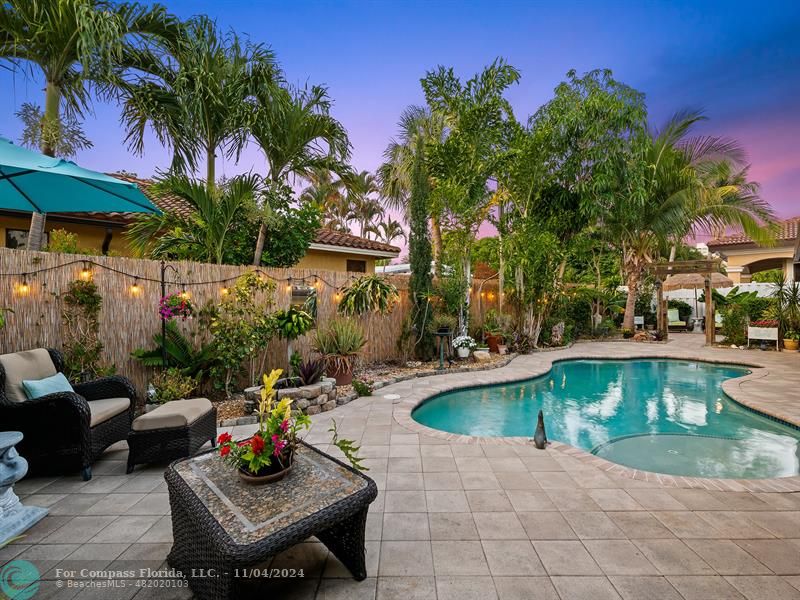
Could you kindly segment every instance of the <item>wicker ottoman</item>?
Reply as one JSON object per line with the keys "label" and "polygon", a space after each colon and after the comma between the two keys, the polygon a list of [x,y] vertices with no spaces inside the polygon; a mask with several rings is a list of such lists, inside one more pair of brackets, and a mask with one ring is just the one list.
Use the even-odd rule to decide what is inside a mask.
{"label": "wicker ottoman", "polygon": [[207,398],[188,399],[172,401],[158,407],[136,418],[132,424],[132,429],[127,438],[129,449],[127,473],[131,473],[135,465],[153,462],[164,462],[193,455],[209,440],[214,447],[216,435],[216,409]]}

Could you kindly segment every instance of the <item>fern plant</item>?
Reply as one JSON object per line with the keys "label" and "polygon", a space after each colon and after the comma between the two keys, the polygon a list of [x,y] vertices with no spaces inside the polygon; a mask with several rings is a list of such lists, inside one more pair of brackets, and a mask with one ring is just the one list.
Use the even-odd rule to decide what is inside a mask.
{"label": "fern plant", "polygon": [[[159,368],[178,368],[182,374],[201,381],[206,377],[209,370],[217,361],[212,344],[206,344],[196,350],[189,339],[182,333],[175,321],[168,321],[166,325],[166,339],[159,332],[152,337],[155,348],[149,350],[141,348],[134,350],[130,355],[146,367]],[[163,355],[164,345],[166,352],[166,363],[164,362]]]}

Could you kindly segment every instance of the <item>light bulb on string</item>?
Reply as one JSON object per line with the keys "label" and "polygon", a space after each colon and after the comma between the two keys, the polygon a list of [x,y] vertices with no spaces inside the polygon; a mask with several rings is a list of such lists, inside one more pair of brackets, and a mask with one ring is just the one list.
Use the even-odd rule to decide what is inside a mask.
{"label": "light bulb on string", "polygon": [[135,277],[130,289],[131,294],[135,296],[139,294],[141,290],[141,289],[138,283],[138,277]]}
{"label": "light bulb on string", "polygon": [[89,281],[91,278],[91,271],[87,262],[85,260],[83,263],[83,267],[81,271],[80,276],[81,280],[85,281]]}

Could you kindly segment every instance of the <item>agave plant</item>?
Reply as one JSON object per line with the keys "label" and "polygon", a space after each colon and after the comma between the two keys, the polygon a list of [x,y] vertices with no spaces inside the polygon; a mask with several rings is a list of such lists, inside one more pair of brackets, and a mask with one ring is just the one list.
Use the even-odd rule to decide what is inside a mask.
{"label": "agave plant", "polygon": [[336,377],[337,383],[341,385],[349,382],[352,378],[352,373],[355,359],[360,353],[367,341],[361,328],[355,321],[343,319],[333,319],[326,328],[317,330],[313,346],[315,351],[319,353],[326,365],[328,374]]}

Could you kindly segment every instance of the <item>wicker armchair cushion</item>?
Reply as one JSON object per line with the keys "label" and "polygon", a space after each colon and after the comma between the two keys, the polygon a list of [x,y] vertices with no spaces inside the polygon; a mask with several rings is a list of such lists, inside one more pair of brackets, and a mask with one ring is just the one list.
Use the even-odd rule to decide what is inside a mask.
{"label": "wicker armchair cushion", "polygon": [[136,431],[141,431],[181,427],[185,427],[192,423],[205,414],[212,410],[212,403],[207,398],[193,398],[195,399],[176,400],[168,402],[136,418],[133,422],[132,429]]}
{"label": "wicker armchair cushion", "polygon": [[55,375],[57,371],[47,350],[40,348],[15,353],[0,355],[0,362],[5,372],[5,393],[7,398],[13,402],[25,402],[28,398],[22,384],[22,380],[39,380]]}
{"label": "wicker armchair cushion", "polygon": [[130,399],[126,397],[117,397],[113,398],[98,399],[88,402],[90,413],[90,427],[94,427],[129,409],[130,405]]}

